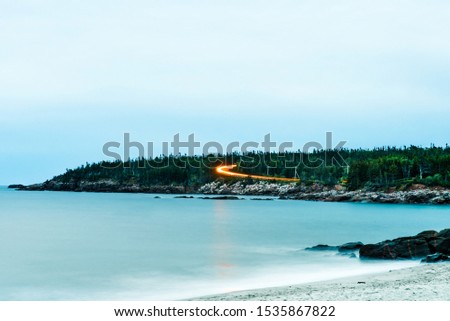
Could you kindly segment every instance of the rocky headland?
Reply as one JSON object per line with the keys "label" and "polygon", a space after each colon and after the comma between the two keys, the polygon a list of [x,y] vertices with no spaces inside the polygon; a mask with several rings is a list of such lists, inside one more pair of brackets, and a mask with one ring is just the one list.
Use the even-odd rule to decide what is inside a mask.
{"label": "rocky headland", "polygon": [[278,197],[282,199],[333,202],[351,202],[405,204],[450,204],[450,189],[439,187],[430,188],[420,184],[414,184],[401,190],[393,188],[381,191],[365,189],[355,190],[349,190],[343,185],[327,186],[319,184],[276,183],[268,181],[260,181],[254,182],[217,180],[200,186],[162,185],[145,186],[137,184],[125,184],[112,180],[62,182],[55,180],[50,180],[43,183],[25,186],[18,184],[8,186],[19,190],[38,191],[59,191],[92,192],[139,193],[182,194],[240,195]]}
{"label": "rocky headland", "polygon": [[123,184],[119,181],[111,180],[85,181],[72,181],[67,183],[54,180],[50,180],[42,183],[24,186],[20,184],[14,184],[7,187],[25,191],[62,191],[85,192],[119,193],[144,193],[167,194],[186,194],[195,192],[192,188],[176,185],[160,185],[144,186],[137,184]]}

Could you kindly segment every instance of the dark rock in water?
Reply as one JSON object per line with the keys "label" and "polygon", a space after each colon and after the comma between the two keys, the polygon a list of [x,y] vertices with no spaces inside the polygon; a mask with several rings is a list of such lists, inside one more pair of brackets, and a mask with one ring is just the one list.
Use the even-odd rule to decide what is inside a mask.
{"label": "dark rock in water", "polygon": [[434,237],[436,238],[431,238],[427,239],[427,242],[431,252],[434,253],[438,252],[437,247],[439,245],[446,239],[442,238]]}
{"label": "dark rock in water", "polygon": [[437,237],[444,238],[450,238],[450,229],[445,229],[443,230],[438,233],[437,232]]}
{"label": "dark rock in water", "polygon": [[156,199],[160,199],[162,197],[158,196],[153,197]]}
{"label": "dark rock in water", "polygon": [[433,238],[438,237],[438,232],[433,230],[427,230],[429,231],[424,231],[420,233],[415,236],[416,238],[420,238],[422,237],[427,239],[429,238]]}
{"label": "dark rock in water", "polygon": [[21,189],[25,188],[25,186],[21,184],[12,184],[7,187],[10,189]]}
{"label": "dark rock in water", "polygon": [[275,199],[272,198],[252,198],[249,200],[253,200],[264,201],[262,200],[267,201],[271,201]]}
{"label": "dark rock in water", "polygon": [[338,251],[342,254],[346,255],[346,252],[350,252],[355,251],[361,248],[364,244],[360,242],[350,242],[339,246],[330,246],[325,244],[321,244],[311,247],[306,248],[305,250],[312,251]]}
{"label": "dark rock in water", "polygon": [[191,196],[175,196],[174,198],[188,199],[192,199],[195,197]]}
{"label": "dark rock in water", "polygon": [[393,248],[395,252],[396,251],[399,258],[420,258],[430,254],[432,254],[427,242],[426,239],[418,238],[409,238],[407,239],[403,239],[398,242]]}
{"label": "dark rock in water", "polygon": [[332,246],[321,244],[311,247],[305,248],[305,250],[310,251],[335,251],[339,248],[336,246]]}
{"label": "dark rock in water", "polygon": [[424,257],[432,253],[425,238],[404,237],[406,238],[401,238],[395,239],[391,241],[386,241],[375,244],[371,244],[365,245],[360,248],[360,257],[363,258],[390,259],[406,259],[419,258]]}
{"label": "dark rock in water", "polygon": [[351,253],[349,256],[349,258],[357,258],[356,254],[355,253]]}
{"label": "dark rock in water", "polygon": [[439,239],[437,240],[436,251],[447,255],[450,255],[450,238],[446,238],[444,239]]}
{"label": "dark rock in water", "polygon": [[421,232],[415,236],[398,238],[393,240],[388,240],[374,244],[369,244],[365,245],[360,248],[360,258],[391,259],[404,259],[423,258],[427,256],[438,252],[446,255],[450,255],[450,236],[450,229],[446,229],[438,233],[438,232],[432,230]]}
{"label": "dark rock in water", "polygon": [[359,251],[360,257],[361,258],[366,258],[387,259],[395,259],[398,257],[397,256],[391,253],[389,247],[386,241],[386,243],[368,244],[361,247]]}
{"label": "dark rock in water", "polygon": [[350,242],[339,246],[338,249],[339,252],[355,251],[360,249],[364,244],[361,242]]}
{"label": "dark rock in water", "polygon": [[450,258],[446,255],[441,253],[437,253],[429,255],[424,259],[423,258],[421,262],[426,263],[435,263],[439,262],[448,261],[449,259]]}
{"label": "dark rock in water", "polygon": [[236,196],[218,196],[214,197],[200,197],[200,199],[204,199],[221,200],[240,200],[240,198]]}

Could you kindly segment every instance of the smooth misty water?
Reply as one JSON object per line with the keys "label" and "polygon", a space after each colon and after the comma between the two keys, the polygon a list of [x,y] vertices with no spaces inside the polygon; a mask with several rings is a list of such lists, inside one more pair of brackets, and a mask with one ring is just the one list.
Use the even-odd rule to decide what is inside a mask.
{"label": "smooth misty water", "polygon": [[403,235],[411,235],[427,229],[442,229],[450,226],[450,206],[427,206],[305,202],[299,201],[234,201],[190,199],[176,199],[169,195],[163,195],[157,200],[154,195],[136,194],[110,194],[47,192],[19,192],[0,188],[0,300],[144,300],[179,299],[244,289],[291,284],[392,269],[419,264],[415,262],[365,262],[338,255],[333,252],[323,253],[306,252],[301,249],[320,243],[339,244],[350,241],[374,242]]}

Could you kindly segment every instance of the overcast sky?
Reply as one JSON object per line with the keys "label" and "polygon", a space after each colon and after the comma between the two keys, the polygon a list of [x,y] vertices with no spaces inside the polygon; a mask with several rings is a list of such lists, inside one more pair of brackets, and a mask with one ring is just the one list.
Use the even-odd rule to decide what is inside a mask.
{"label": "overcast sky", "polygon": [[388,145],[444,145],[449,142],[450,96],[450,1],[386,0],[293,0],[159,1],[149,0],[31,1],[0,0],[0,132],[2,139],[0,159],[0,184],[39,182],[84,163],[105,159],[101,148],[106,141],[122,141],[124,132],[130,132],[131,138],[144,143],[168,141],[178,132],[183,139],[193,132],[200,142],[261,141],[268,132],[276,142],[292,141],[297,148],[314,139],[325,144],[325,133],[332,130],[335,141],[346,140],[348,147],[370,147]]}

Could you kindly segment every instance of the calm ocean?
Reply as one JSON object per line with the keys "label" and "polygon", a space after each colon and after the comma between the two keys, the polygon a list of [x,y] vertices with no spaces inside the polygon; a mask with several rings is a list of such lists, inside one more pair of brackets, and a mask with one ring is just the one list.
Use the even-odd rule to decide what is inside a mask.
{"label": "calm ocean", "polygon": [[172,300],[253,288],[285,285],[381,271],[420,264],[416,261],[390,262],[363,262],[330,252],[307,252],[302,249],[321,243],[335,245],[351,241],[374,242],[405,235],[412,235],[427,229],[439,230],[450,226],[450,207],[422,205],[396,205],[310,202],[278,200],[273,201],[178,199],[168,195],[125,194],[50,192],[19,192],[1,187],[0,192],[0,300]]}

